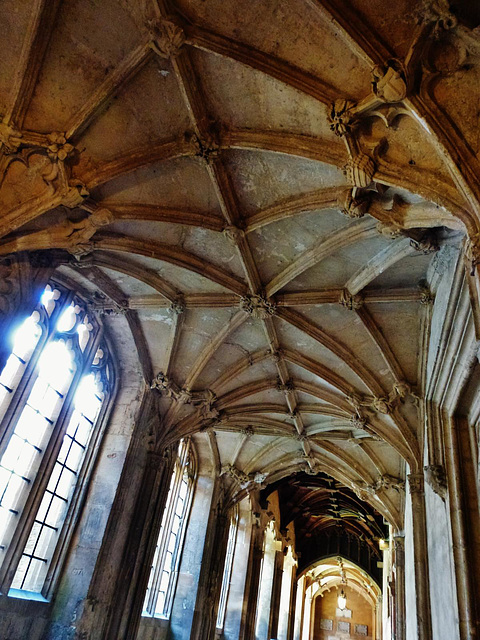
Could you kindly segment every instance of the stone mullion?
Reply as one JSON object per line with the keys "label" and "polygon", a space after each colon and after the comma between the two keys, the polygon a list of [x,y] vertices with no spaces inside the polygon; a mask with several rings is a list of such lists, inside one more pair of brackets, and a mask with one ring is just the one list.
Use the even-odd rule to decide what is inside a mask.
{"label": "stone mullion", "polygon": [[413,538],[415,585],[416,597],[417,631],[418,640],[431,640],[431,616],[429,582],[426,516],[424,485],[424,474],[408,474],[408,481],[411,498],[412,510]]}

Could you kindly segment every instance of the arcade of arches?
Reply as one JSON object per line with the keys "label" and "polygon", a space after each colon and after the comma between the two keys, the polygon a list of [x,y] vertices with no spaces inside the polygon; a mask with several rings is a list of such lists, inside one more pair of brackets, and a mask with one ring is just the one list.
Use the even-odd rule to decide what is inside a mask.
{"label": "arcade of arches", "polygon": [[469,640],[480,635],[480,514],[479,510],[480,372],[480,8],[466,0],[0,0],[0,509],[0,639],[5,640],[359,640]]}

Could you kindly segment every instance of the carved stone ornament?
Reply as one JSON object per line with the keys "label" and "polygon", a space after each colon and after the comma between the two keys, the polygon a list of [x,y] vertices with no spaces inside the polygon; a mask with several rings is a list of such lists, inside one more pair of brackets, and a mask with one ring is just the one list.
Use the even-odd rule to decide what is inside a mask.
{"label": "carved stone ornament", "polygon": [[408,482],[410,494],[424,494],[424,476],[421,474],[408,474]]}
{"label": "carved stone ornament", "polygon": [[223,232],[225,236],[232,244],[237,245],[244,239],[245,235],[244,230],[236,226],[228,226],[223,229]]}
{"label": "carved stone ornament", "polygon": [[191,405],[197,409],[199,416],[202,420],[216,420],[219,416],[219,411],[213,406],[216,400],[216,396],[214,392],[208,389],[197,391],[193,391],[180,387],[163,372],[159,372],[149,387],[158,391],[180,404],[187,404]]}
{"label": "carved stone ornament", "polygon": [[444,500],[445,500],[448,491],[447,480],[445,470],[442,465],[430,465],[424,467],[425,474],[425,478],[427,482],[433,490],[438,495]]}
{"label": "carved stone ornament", "polygon": [[251,487],[253,489],[255,485],[263,485],[267,477],[268,473],[254,472],[247,474],[239,469],[234,465],[230,464],[222,465],[220,475],[226,475],[237,481],[241,488],[244,489]]}
{"label": "carved stone ornament", "polygon": [[347,179],[353,187],[367,188],[372,182],[375,171],[375,164],[373,159],[363,152],[360,152],[349,160],[345,168],[345,172]]}
{"label": "carved stone ornament", "polygon": [[372,198],[372,192],[354,187],[348,191],[345,197],[344,204],[341,211],[349,218],[356,219],[363,217],[368,212]]}
{"label": "carved stone ornament", "polygon": [[220,149],[219,136],[217,131],[212,128],[208,137],[204,139],[199,138],[195,133],[187,132],[185,135],[186,140],[192,145],[195,155],[209,162],[213,159],[219,156]]}
{"label": "carved stone ornament", "polygon": [[364,303],[364,297],[360,294],[351,294],[347,289],[343,289],[340,295],[339,302],[343,307],[349,310],[353,310],[358,309],[362,307]]}
{"label": "carved stone ornament", "polygon": [[118,303],[111,299],[101,292],[95,291],[91,298],[90,308],[101,316],[108,316],[125,315],[129,310],[128,300],[123,300]]}
{"label": "carved stone ornament", "polygon": [[428,285],[425,283],[420,286],[420,303],[423,305],[430,305],[434,302],[435,298],[435,297]]}
{"label": "carved stone ornament", "polygon": [[64,249],[73,255],[82,255],[89,252],[93,249],[93,245],[90,241],[99,228],[109,224],[114,220],[112,213],[108,209],[102,208],[93,212],[89,217],[76,222],[67,219],[57,225],[4,242],[0,246],[0,252],[4,254],[26,250],[42,250],[54,248]]}
{"label": "carved stone ornament", "polygon": [[464,251],[466,260],[471,264],[471,275],[474,275],[475,268],[480,262],[480,233],[478,233],[473,236],[467,237],[464,247]]}
{"label": "carved stone ornament", "polygon": [[169,308],[170,312],[176,315],[180,315],[185,312],[186,307],[184,299],[181,297],[174,299],[171,304]]}
{"label": "carved stone ornament", "polygon": [[396,239],[405,234],[402,227],[393,222],[389,223],[381,222],[377,222],[376,228],[379,234],[391,240]]}
{"label": "carved stone ornament", "polygon": [[341,137],[351,132],[352,128],[353,118],[350,110],[354,103],[350,101],[342,99],[338,99],[331,107],[331,110],[328,119],[331,129],[337,136]]}
{"label": "carved stone ornament", "polygon": [[419,239],[413,238],[410,241],[410,246],[417,251],[426,255],[437,252],[440,247],[435,233],[431,230],[428,230],[424,233],[423,233]]}
{"label": "carved stone ornament", "polygon": [[0,151],[2,151],[6,154],[11,154],[17,152],[18,149],[22,142],[22,133],[18,131],[13,127],[3,122],[0,122]]}
{"label": "carved stone ornament", "polygon": [[275,314],[276,310],[276,305],[264,297],[259,295],[248,295],[240,298],[240,308],[253,317],[256,318],[264,319]]}
{"label": "carved stone ornament", "polygon": [[288,380],[284,383],[283,384],[279,378],[276,385],[276,389],[285,393],[288,395],[293,393],[295,390],[295,386],[293,381],[292,380]]}
{"label": "carved stone ornament", "polygon": [[75,149],[73,145],[67,142],[65,135],[65,133],[59,132],[53,132],[47,135],[48,144],[47,148],[47,152],[50,159],[56,162],[59,161],[65,161],[68,157],[72,155]]}
{"label": "carved stone ornament", "polygon": [[382,414],[389,414],[398,403],[402,403],[407,396],[412,396],[416,401],[417,397],[413,392],[409,384],[403,381],[396,381],[393,386],[388,396],[382,397],[363,395],[352,393],[347,396],[347,400],[355,410],[357,416],[361,419],[361,408],[366,408]]}
{"label": "carved stone ornament", "polygon": [[171,21],[166,19],[159,19],[161,20],[149,22],[150,45],[157,55],[163,58],[168,58],[177,56],[185,42],[186,38],[183,30],[178,25]]}
{"label": "carved stone ornament", "polygon": [[11,315],[18,304],[19,297],[21,292],[21,266],[16,256],[11,256],[3,259],[0,263],[0,318],[4,315],[6,316]]}
{"label": "carved stone ornament", "polygon": [[373,91],[377,97],[384,102],[388,103],[399,102],[405,98],[407,93],[407,87],[405,79],[405,74],[401,64],[398,60],[391,60],[385,65],[376,65],[372,71],[372,85]]}

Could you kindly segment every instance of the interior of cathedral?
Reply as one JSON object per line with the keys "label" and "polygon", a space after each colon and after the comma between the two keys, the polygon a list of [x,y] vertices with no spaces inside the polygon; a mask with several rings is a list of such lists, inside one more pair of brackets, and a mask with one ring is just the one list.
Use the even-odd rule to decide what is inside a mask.
{"label": "interior of cathedral", "polygon": [[0,640],[473,640],[480,634],[480,3],[469,0],[0,0],[0,525]]}

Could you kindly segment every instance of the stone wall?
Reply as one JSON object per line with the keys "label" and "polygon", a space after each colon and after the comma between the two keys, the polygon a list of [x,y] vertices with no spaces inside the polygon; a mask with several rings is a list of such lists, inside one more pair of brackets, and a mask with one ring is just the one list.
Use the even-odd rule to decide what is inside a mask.
{"label": "stone wall", "polygon": [[[345,591],[347,598],[347,609],[352,611],[351,618],[336,616],[336,610],[338,605],[337,600],[340,590],[333,589],[322,596],[317,596],[314,600],[313,608],[314,612],[313,627],[315,640],[330,640],[330,638],[344,638],[346,634],[338,630],[338,622],[342,621],[350,624],[350,637],[357,639],[363,638],[369,640],[372,638],[374,619],[374,612],[372,607],[368,601],[356,591],[346,586]],[[333,620],[333,627],[332,631],[321,629],[321,619]],[[367,636],[361,635],[355,633],[355,625],[367,625]]]}

